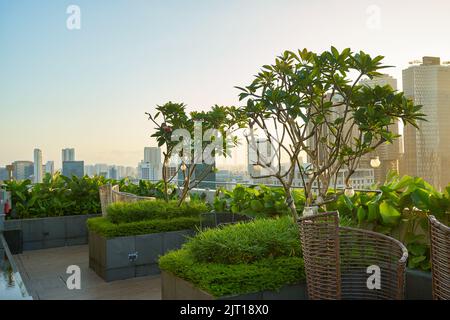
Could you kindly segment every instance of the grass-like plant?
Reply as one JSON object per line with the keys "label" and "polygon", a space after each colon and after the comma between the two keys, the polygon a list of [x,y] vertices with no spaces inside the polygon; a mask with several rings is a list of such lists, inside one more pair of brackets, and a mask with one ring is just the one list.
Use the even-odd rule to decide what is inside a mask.
{"label": "grass-like plant", "polygon": [[217,229],[211,229],[200,233],[185,243],[181,250],[173,251],[161,257],[159,261],[160,268],[192,283],[197,287],[217,297],[243,294],[268,290],[277,290],[286,285],[297,283],[305,279],[303,260],[301,256],[298,229],[291,219],[288,216],[276,219],[260,219],[247,223],[242,223]]}

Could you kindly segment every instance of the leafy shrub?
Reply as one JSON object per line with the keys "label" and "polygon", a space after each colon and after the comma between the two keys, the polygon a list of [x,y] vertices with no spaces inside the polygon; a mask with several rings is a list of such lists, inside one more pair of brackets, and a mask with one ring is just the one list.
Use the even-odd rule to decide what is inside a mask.
{"label": "leafy shrub", "polygon": [[[164,199],[164,186],[163,181],[159,181],[155,183],[148,181],[144,180],[140,180],[138,184],[133,183],[130,179],[126,178],[112,184],[118,184],[120,191],[133,194],[140,196],[147,197],[154,197],[158,199]],[[168,188],[170,191],[170,199],[174,200],[178,198],[178,195],[176,191],[176,186],[173,184],[169,184]]]}
{"label": "leafy shrub", "polygon": [[87,225],[89,230],[107,238],[111,238],[118,237],[138,235],[182,230],[189,229],[195,229],[200,223],[199,217],[179,217],[171,219],[162,219],[146,220],[127,223],[114,224],[108,219],[101,217],[87,219]]}
{"label": "leafy shrub", "polygon": [[408,176],[401,177],[394,173],[390,173],[384,184],[379,187],[381,192],[357,193],[351,198],[344,195],[339,196],[336,202],[327,205],[327,210],[338,210],[341,216],[354,221],[359,227],[387,234],[396,238],[405,244],[409,252],[408,267],[424,270],[430,270],[430,248],[428,234],[428,214],[433,214],[440,220],[448,224],[450,220],[449,210],[450,206],[450,186],[448,186],[442,194],[421,178]]}
{"label": "leafy shrub", "polygon": [[32,185],[30,180],[20,181],[22,182],[10,181],[5,182],[7,190],[11,192],[13,207],[13,212],[12,217],[21,219],[35,217],[45,217],[71,215],[92,214],[99,213],[101,209],[99,195],[99,186],[105,184],[107,180],[102,177],[97,177],[91,178],[87,177],[79,178],[75,177],[69,178],[63,176],[58,173],[52,176],[48,174],[44,177],[42,183]]}
{"label": "leafy shrub", "polygon": [[[218,212],[226,212],[239,213],[257,217],[274,217],[289,214],[289,210],[285,201],[285,194],[283,188],[273,188],[262,185],[246,187],[238,184],[232,191],[224,190],[220,190],[219,194],[216,198],[214,204],[214,209]],[[298,211],[302,212],[305,200],[302,190],[293,190],[293,195]]]}
{"label": "leafy shrub", "polygon": [[289,217],[284,217],[277,219],[260,219],[247,223],[242,223],[217,229],[209,229],[199,234],[185,244],[185,248],[189,250],[196,261],[228,264],[245,263],[251,263],[266,258],[272,258],[286,256],[300,256],[300,243],[299,239],[298,228]]}
{"label": "leafy shrub", "polygon": [[178,206],[177,201],[174,200],[167,202],[163,200],[156,200],[154,201],[142,201],[131,203],[114,203],[107,208],[107,219],[116,224],[123,223],[138,222],[138,221],[158,219],[172,219],[182,217],[197,217],[202,213],[208,212],[208,207],[204,202],[196,201],[192,201]]}
{"label": "leafy shrub", "polygon": [[288,284],[295,284],[305,279],[303,259],[299,257],[289,257],[267,258],[256,261],[250,264],[245,263],[233,264],[204,263],[198,262],[193,258],[191,250],[185,248],[180,250],[171,252],[160,258],[159,265],[161,269],[172,273],[192,283],[197,287],[211,294],[216,297],[244,294],[268,290],[275,291]]}
{"label": "leafy shrub", "polygon": [[[23,219],[27,218],[46,217],[70,215],[95,214],[101,212],[101,207],[99,195],[99,187],[108,183],[119,185],[121,191],[143,196],[151,196],[162,199],[163,195],[161,182],[153,183],[146,181],[140,181],[139,184],[133,184],[127,178],[120,181],[107,179],[102,176],[96,176],[91,178],[87,176],[80,178],[75,177],[69,178],[57,173],[54,175],[45,175],[42,183],[34,184],[29,180],[19,181],[5,181],[6,186],[6,190],[11,192],[13,207],[13,211],[9,218]],[[176,192],[172,192],[171,197],[176,198]],[[170,184],[169,189],[174,190],[175,186]]]}

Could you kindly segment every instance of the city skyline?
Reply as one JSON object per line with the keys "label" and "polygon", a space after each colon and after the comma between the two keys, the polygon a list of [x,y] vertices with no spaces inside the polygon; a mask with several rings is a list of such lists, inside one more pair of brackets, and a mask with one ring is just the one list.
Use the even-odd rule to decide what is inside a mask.
{"label": "city skyline", "polygon": [[[0,104],[3,119],[8,119],[2,125],[8,139],[0,140],[0,167],[19,159],[32,159],[32,149],[37,148],[43,151],[43,162],[53,160],[58,167],[60,150],[69,144],[77,150],[77,157],[88,163],[116,163],[134,167],[141,158],[142,147],[156,145],[150,138],[152,126],[145,116],[144,112],[152,112],[154,107],[169,100],[185,102],[191,110],[206,108],[214,104],[239,105],[236,86],[248,84],[261,65],[269,63],[285,49],[309,48],[313,50],[324,50],[333,45],[341,49],[345,47],[386,56],[385,63],[397,67],[385,71],[401,82],[401,72],[408,67],[408,62],[426,56],[439,56],[444,60],[449,59],[450,44],[444,40],[450,23],[445,15],[450,4],[430,0],[424,8],[419,1],[349,1],[349,6],[342,6],[337,2],[326,2],[327,10],[323,10],[323,4],[292,1],[271,2],[249,1],[244,3],[219,1],[205,5],[200,2],[166,4],[136,0],[131,6],[126,1],[104,2],[75,1],[82,11],[81,29],[71,31],[66,28],[66,2],[36,1],[9,2],[0,0],[0,39],[4,45],[0,51]],[[398,12],[404,12],[408,20],[399,25]],[[275,9],[277,14],[267,26],[266,19]],[[322,17],[321,27],[317,29],[316,16]],[[344,15],[347,19],[332,19],[337,15]],[[291,35],[293,31],[298,30],[296,38]],[[373,19],[379,17],[379,23],[373,23]],[[253,14],[256,19],[246,19]]]}

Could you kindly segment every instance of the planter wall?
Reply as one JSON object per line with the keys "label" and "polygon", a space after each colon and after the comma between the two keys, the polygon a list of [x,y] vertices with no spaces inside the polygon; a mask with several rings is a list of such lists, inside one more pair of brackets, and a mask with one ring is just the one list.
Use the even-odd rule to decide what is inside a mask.
{"label": "planter wall", "polygon": [[119,237],[108,239],[93,232],[89,232],[89,266],[102,278],[107,281],[121,280],[136,277],[159,274],[158,257],[169,251],[179,249],[189,236],[193,236],[195,231],[189,230],[177,231],[125,237]]}
{"label": "planter wall", "polygon": [[405,300],[432,300],[432,282],[431,273],[429,272],[418,271],[418,270],[407,269],[406,275],[405,294]]}
{"label": "planter wall", "polygon": [[162,271],[161,276],[161,281],[162,299],[165,300],[307,300],[306,283],[301,283],[293,285],[287,285],[283,287],[278,291],[264,291],[242,295],[228,296],[217,298],[202,290],[197,288],[191,283],[176,276],[168,272]]}
{"label": "planter wall", "polygon": [[8,232],[12,238],[20,238],[21,245],[14,245],[15,248],[19,247],[19,250],[15,249],[16,253],[20,253],[21,249],[25,251],[30,250],[36,250],[75,245],[83,245],[88,243],[88,233],[86,224],[86,220],[100,215],[78,215],[74,216],[69,216],[14,220],[9,220],[5,221],[5,233]]}
{"label": "planter wall", "polygon": [[[161,277],[162,300],[167,300],[255,300],[307,300],[306,284],[302,283],[295,285],[284,286],[279,292],[266,291],[243,295],[232,296],[216,298],[204,291],[197,288],[191,283],[176,276],[162,270]],[[405,300],[428,300],[432,299],[431,288],[431,273],[408,269],[406,277]]]}
{"label": "planter wall", "polygon": [[218,213],[215,212],[211,213],[207,213],[201,214],[201,223],[200,228],[202,230],[210,228],[214,228],[225,225],[233,224],[241,222],[248,222],[254,220],[254,218],[246,215],[241,214],[225,213]]}

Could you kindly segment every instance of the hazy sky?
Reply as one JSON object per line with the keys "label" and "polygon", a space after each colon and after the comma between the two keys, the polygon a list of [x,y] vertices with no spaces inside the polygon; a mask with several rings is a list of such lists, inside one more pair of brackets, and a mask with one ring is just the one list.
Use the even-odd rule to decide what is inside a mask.
{"label": "hazy sky", "polygon": [[[143,113],[153,111],[155,105],[171,100],[185,102],[193,109],[206,108],[214,104],[238,104],[236,85],[247,85],[262,65],[274,62],[274,57],[286,49],[308,48],[319,52],[333,45],[341,49],[346,47],[386,56],[385,64],[396,65],[388,72],[398,78],[408,62],[426,55],[441,56],[443,60],[450,60],[449,19],[450,3],[442,0],[412,1],[317,0],[313,1],[211,0],[152,1],[148,0],[0,0],[0,167],[15,160],[32,160],[34,147],[42,148],[44,161],[53,160],[59,165],[62,147],[76,147],[77,159],[90,163],[134,165],[143,158],[143,147],[150,144],[151,124]],[[67,30],[67,7],[73,3],[81,8],[81,30]]]}

